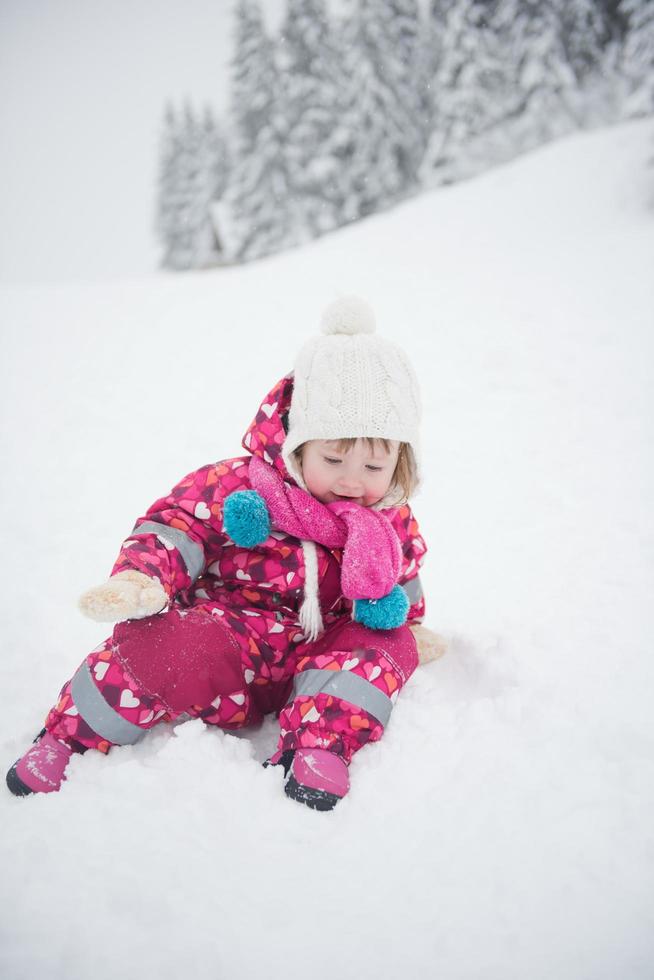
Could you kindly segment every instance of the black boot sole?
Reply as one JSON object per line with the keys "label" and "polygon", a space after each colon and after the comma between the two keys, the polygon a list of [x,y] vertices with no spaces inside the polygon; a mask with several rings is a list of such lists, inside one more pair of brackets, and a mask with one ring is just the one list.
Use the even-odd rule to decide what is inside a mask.
{"label": "black boot sole", "polygon": [[333,809],[342,797],[325,791],[307,787],[301,784],[291,775],[285,783],[285,792],[288,797],[309,807],[321,811],[328,811]]}
{"label": "black boot sole", "polygon": [[26,786],[18,776],[16,770],[16,763],[8,772],[6,776],[6,784],[10,791],[14,796],[21,797],[33,795],[33,790]]}

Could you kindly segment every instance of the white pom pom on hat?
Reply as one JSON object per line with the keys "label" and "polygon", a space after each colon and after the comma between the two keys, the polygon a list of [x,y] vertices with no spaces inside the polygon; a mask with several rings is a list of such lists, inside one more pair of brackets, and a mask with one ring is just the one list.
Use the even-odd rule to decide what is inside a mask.
{"label": "white pom pom on hat", "polygon": [[329,335],[338,334],[349,335],[374,333],[376,328],[375,314],[370,306],[362,299],[353,295],[347,295],[339,298],[331,303],[324,311],[321,320],[321,329],[323,333]]}

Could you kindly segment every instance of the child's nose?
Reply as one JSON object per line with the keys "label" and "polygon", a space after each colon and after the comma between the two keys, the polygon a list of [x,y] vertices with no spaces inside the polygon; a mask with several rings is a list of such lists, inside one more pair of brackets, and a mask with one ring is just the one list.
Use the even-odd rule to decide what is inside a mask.
{"label": "child's nose", "polygon": [[349,496],[359,496],[362,489],[362,485],[360,479],[355,476],[344,475],[340,479],[337,485],[337,492]]}

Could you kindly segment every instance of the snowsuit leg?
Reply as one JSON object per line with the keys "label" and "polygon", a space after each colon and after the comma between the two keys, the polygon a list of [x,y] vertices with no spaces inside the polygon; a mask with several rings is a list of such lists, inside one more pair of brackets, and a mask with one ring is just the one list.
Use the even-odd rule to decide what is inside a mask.
{"label": "snowsuit leg", "polygon": [[290,699],[280,713],[281,733],[277,751],[271,761],[276,762],[284,751],[301,748],[323,748],[339,754],[348,765],[354,753],[365,744],[380,740],[398,694],[418,664],[416,642],[408,626],[386,631],[374,631],[348,620],[336,624],[317,641],[302,648],[298,661]]}
{"label": "snowsuit leg", "polygon": [[240,639],[211,608],[199,606],[188,609],[174,608],[163,614],[117,624],[112,637],[90,654],[63,688],[58,701],[46,717],[45,728],[54,735],[78,747],[95,748],[105,752],[113,745],[134,743],[161,720],[173,720],[181,714],[187,713],[226,728],[236,728],[258,721],[261,713],[251,700],[244,676]]}

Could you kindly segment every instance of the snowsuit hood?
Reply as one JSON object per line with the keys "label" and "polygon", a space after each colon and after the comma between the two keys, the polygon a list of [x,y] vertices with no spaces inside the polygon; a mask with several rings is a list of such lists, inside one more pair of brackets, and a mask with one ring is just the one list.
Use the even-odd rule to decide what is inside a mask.
{"label": "snowsuit hood", "polygon": [[293,392],[293,375],[289,374],[276,383],[263,399],[255,416],[243,437],[242,444],[247,451],[275,467],[287,481],[298,483],[288,470],[282,456],[282,447],[286,438],[289,414]]}

